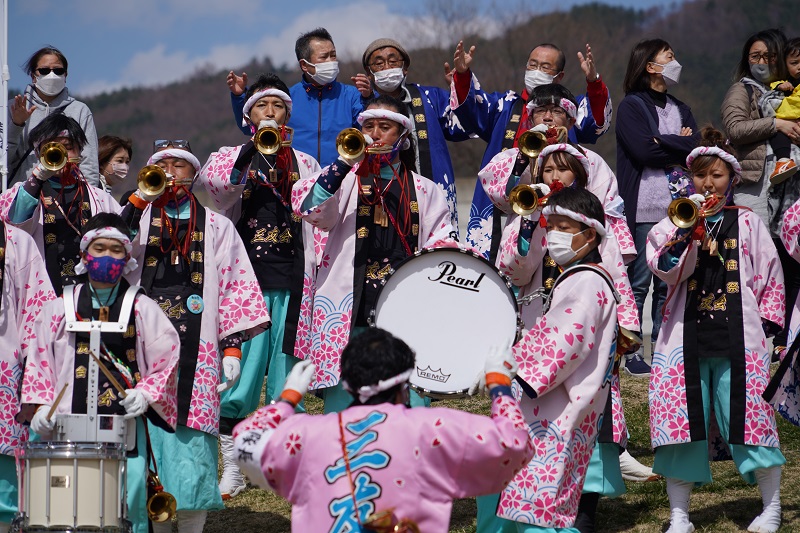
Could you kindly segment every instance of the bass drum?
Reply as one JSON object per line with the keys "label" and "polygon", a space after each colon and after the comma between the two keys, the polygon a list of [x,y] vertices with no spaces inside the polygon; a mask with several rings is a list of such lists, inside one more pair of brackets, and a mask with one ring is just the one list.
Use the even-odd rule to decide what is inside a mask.
{"label": "bass drum", "polygon": [[386,330],[405,341],[416,353],[416,368],[410,380],[411,385],[419,394],[435,398],[463,397],[483,368],[491,346],[512,345],[517,340],[521,327],[518,304],[510,281],[489,262],[480,255],[456,248],[423,249],[404,261],[385,278],[372,313],[373,325]]}

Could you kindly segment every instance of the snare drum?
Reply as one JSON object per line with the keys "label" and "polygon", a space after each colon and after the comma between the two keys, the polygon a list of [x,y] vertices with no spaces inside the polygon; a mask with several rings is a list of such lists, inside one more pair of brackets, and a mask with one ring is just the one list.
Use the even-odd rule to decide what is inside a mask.
{"label": "snare drum", "polygon": [[373,324],[404,340],[416,352],[416,368],[410,380],[411,386],[420,394],[436,398],[463,397],[483,368],[491,346],[511,345],[517,340],[521,326],[518,306],[510,281],[482,256],[461,249],[449,248],[423,249],[404,261],[386,277],[378,294],[373,316]]}
{"label": "snare drum", "polygon": [[132,530],[130,524],[126,519],[126,454],[123,443],[111,443],[28,442],[23,447],[19,456],[19,507],[20,513],[15,521],[26,532],[65,531],[76,531],[128,532]]}

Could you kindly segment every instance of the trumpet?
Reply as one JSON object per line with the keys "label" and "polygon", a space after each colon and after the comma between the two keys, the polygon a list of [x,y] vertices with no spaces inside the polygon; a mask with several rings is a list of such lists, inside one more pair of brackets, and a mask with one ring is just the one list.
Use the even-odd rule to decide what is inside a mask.
{"label": "trumpet", "polygon": [[715,215],[723,208],[725,204],[721,197],[707,192],[703,202],[700,206],[693,200],[689,198],[678,198],[672,201],[668,207],[668,217],[675,226],[686,229],[694,226],[699,218],[703,218]]}
{"label": "trumpet", "polygon": [[366,150],[367,145],[366,140],[362,132],[355,128],[346,128],[337,135],[336,142],[337,151],[342,158],[347,159],[358,159]]}
{"label": "trumpet", "polygon": [[166,188],[174,183],[173,179],[168,180],[165,172],[159,165],[147,165],[140,170],[137,177],[137,185],[139,190],[146,195],[155,196],[161,195]]}
{"label": "trumpet", "polygon": [[148,498],[146,506],[149,519],[154,522],[165,522],[171,520],[176,512],[176,500],[173,495],[163,490],[163,486],[155,472],[149,471],[147,480],[148,490]]}
{"label": "trumpet", "polygon": [[271,155],[277,153],[282,144],[279,130],[278,129],[268,126],[259,129],[255,134],[253,140],[256,149],[261,153],[265,155]]}
{"label": "trumpet", "polygon": [[41,146],[39,150],[41,164],[47,169],[51,171],[59,171],[70,161],[66,148],[59,142],[51,141],[53,142],[48,142]]}
{"label": "trumpet", "polygon": [[541,197],[535,188],[528,184],[521,184],[514,187],[510,192],[508,196],[508,200],[513,210],[517,215],[522,216],[529,215],[534,212],[546,195]]}
{"label": "trumpet", "polygon": [[[550,137],[555,139],[554,143],[563,143],[568,142],[568,129],[562,126],[549,127],[547,133],[537,131],[529,130],[522,133],[518,140],[518,148],[523,154],[531,158],[537,158],[541,151],[551,143],[548,139],[548,133],[551,134]],[[554,135],[551,133],[555,131]]]}

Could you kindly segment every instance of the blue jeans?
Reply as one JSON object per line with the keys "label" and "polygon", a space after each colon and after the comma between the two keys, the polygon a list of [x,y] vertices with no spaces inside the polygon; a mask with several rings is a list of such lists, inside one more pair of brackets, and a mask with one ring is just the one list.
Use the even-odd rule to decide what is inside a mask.
{"label": "blue jeans", "polygon": [[652,323],[651,340],[654,344],[657,339],[661,327],[662,315],[661,311],[666,299],[667,291],[667,285],[652,273],[647,264],[646,252],[647,236],[650,230],[654,227],[656,223],[636,223],[634,231],[634,242],[637,255],[633,262],[628,265],[628,274],[637,308],[640,321],[643,325],[643,308],[648,294],[650,290],[651,280],[653,285],[653,294],[651,311]]}

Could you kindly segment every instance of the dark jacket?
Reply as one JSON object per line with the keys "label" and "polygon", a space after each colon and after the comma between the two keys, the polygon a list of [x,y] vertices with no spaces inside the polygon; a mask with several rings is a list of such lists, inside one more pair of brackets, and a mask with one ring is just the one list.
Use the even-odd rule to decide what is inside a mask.
{"label": "dark jacket", "polygon": [[[696,122],[688,106],[672,96],[668,95],[678,107],[682,120],[682,126],[691,128],[693,132],[692,136],[663,135],[653,131],[652,123],[658,124],[658,116],[655,102],[648,92],[630,92],[620,103],[617,110],[615,127],[617,142],[617,169],[616,173],[620,196],[624,199],[626,216],[629,226],[633,231],[635,225],[638,196],[641,174],[645,167],[665,168],[671,165],[685,165],[687,156],[697,145],[700,138]],[[643,107],[633,98],[641,98],[645,103],[651,117],[645,116]],[[665,174],[665,187],[667,186]]]}

